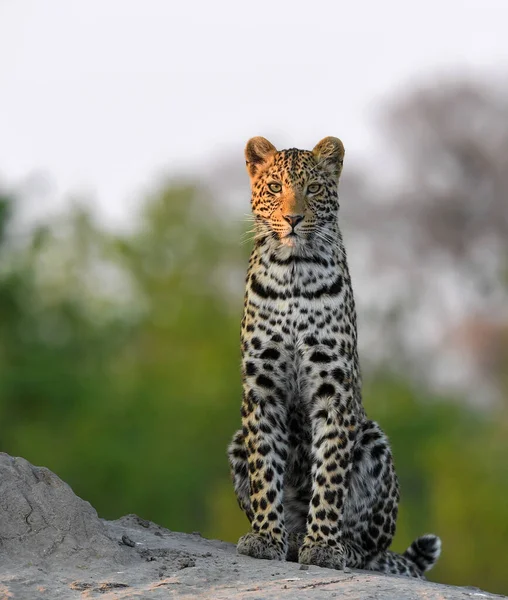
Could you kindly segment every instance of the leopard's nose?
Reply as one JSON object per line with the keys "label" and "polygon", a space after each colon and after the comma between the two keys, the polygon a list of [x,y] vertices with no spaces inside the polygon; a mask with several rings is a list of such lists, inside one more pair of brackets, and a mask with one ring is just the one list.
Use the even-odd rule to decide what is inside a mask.
{"label": "leopard's nose", "polygon": [[297,224],[304,220],[304,215],[282,215],[284,219],[285,220],[290,224],[293,229],[295,228]]}

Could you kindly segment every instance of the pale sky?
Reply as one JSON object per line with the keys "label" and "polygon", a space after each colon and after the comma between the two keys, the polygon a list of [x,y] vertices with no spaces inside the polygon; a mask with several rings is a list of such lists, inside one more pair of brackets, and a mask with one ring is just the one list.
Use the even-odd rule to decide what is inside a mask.
{"label": "pale sky", "polygon": [[402,0],[334,0],[309,2],[262,0],[253,3],[229,0],[204,1],[144,0],[0,0],[0,182],[18,186],[31,172],[45,173],[52,180],[50,199],[63,201],[70,192],[84,191],[108,217],[123,220],[132,209],[134,198],[162,173],[195,172],[235,155],[243,165],[243,148],[248,137],[264,134],[280,147],[311,147],[327,134],[343,138],[349,160],[375,156],[380,150],[376,132],[376,114],[382,104],[420,80],[448,72],[501,74],[508,66],[508,0],[428,0],[421,2]]}

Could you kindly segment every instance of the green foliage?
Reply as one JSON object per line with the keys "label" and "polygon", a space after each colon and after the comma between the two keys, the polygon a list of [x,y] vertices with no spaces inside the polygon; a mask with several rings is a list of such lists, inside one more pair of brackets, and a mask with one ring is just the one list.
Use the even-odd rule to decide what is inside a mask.
{"label": "green foliage", "polygon": [[[0,198],[0,449],[53,469],[108,519],[134,512],[176,530],[200,530],[207,535],[233,541],[248,528],[245,518],[237,507],[227,469],[226,445],[240,422],[239,326],[247,248],[239,243],[242,231],[228,226],[214,213],[213,202],[204,192],[188,184],[174,184],[147,201],[131,232],[120,235],[101,229],[83,209],[76,208],[62,218],[29,232],[22,243],[11,234],[12,198]],[[380,422],[392,440],[403,496],[395,549],[402,550],[417,536],[432,530],[443,538],[444,553],[431,578],[445,582],[476,585],[498,592],[508,592],[508,575],[504,567],[508,529],[507,414],[481,416],[455,403],[417,393],[403,381],[374,374],[366,381],[365,400],[369,415]]]}

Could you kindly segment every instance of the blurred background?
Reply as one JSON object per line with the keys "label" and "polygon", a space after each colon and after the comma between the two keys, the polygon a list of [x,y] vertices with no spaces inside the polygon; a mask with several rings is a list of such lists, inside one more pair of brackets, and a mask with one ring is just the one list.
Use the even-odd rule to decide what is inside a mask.
{"label": "blurred background", "polygon": [[304,3],[259,1],[251,5],[225,0],[215,2],[0,0],[0,450],[51,468],[108,519],[132,512],[171,528],[234,541],[249,527],[237,505],[229,479],[225,449],[240,420],[239,327],[249,243],[244,241],[250,197],[242,150],[248,137],[262,134],[279,147],[311,148],[325,135],[341,136],[346,146],[346,164],[341,185],[341,217],[357,300],[367,411],[390,436],[403,491],[394,550],[403,550],[418,535],[433,531],[443,538],[443,554],[430,579],[508,594],[508,38],[505,0],[431,0],[409,3],[402,0]]}

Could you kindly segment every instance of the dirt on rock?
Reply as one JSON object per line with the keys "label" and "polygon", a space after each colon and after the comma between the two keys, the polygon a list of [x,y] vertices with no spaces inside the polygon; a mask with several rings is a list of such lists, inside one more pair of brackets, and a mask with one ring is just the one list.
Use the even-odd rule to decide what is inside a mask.
{"label": "dirt on rock", "polygon": [[64,600],[76,598],[127,599],[164,598],[220,600],[239,599],[252,600],[352,598],[356,599],[403,600],[481,599],[502,598],[477,589],[452,587],[417,580],[358,571],[336,571],[314,567],[304,567],[295,563],[258,560],[237,555],[233,544],[203,538],[198,534],[175,533],[131,514],[116,521],[105,521],[99,518],[92,506],[75,495],[69,486],[47,469],[33,466],[23,459],[0,453],[0,600]]}

